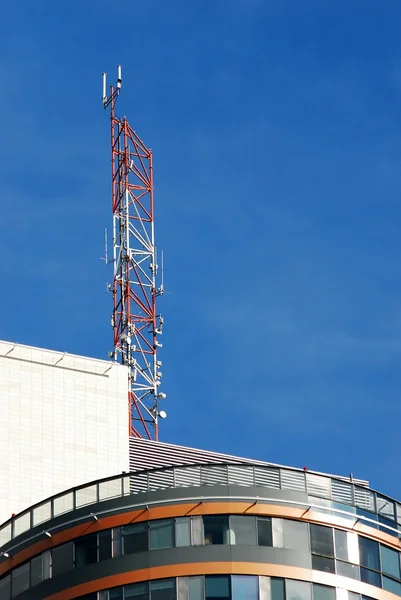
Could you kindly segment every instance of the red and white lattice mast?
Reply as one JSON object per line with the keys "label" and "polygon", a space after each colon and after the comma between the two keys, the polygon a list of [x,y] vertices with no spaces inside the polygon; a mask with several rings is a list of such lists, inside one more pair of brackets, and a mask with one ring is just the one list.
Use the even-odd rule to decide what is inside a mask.
{"label": "red and white lattice mast", "polygon": [[127,366],[129,371],[129,383],[128,396],[131,436],[158,440],[158,419],[166,416],[165,412],[159,409],[159,401],[167,396],[160,391],[161,375],[161,363],[157,357],[157,349],[163,345],[158,341],[163,329],[163,318],[156,310],[156,298],[163,293],[163,282],[158,286],[157,281],[158,267],[155,243],[153,177],[152,154],[126,120],[115,115],[115,104],[121,90],[122,78],[121,66],[117,66],[117,84],[111,87],[108,96],[106,86],[106,73],[103,74],[103,105],[105,109],[110,107],[111,131],[112,206],[113,214],[113,258],[109,261],[107,257],[107,238],[106,243],[106,262],[114,262],[114,282],[109,288],[113,295],[113,311],[111,321],[114,333],[114,349],[110,356]]}

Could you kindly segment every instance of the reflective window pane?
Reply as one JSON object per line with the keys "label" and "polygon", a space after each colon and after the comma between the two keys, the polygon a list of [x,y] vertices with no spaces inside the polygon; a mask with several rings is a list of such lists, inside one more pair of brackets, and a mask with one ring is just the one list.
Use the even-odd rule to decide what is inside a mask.
{"label": "reflective window pane", "polygon": [[309,551],[309,528],[307,523],[303,523],[298,521],[292,521],[284,518],[283,523],[283,538],[284,548],[305,551]]}
{"label": "reflective window pane", "polygon": [[336,600],[336,588],[318,584],[313,584],[313,600]]}
{"label": "reflective window pane", "polygon": [[[42,555],[39,555],[31,560],[30,577],[30,583],[31,587],[35,586],[43,581],[43,572],[42,559]],[[1,599],[1,594],[0,597]]]}
{"label": "reflective window pane", "polygon": [[274,600],[285,600],[285,580],[281,578],[271,578],[271,599]]}
{"label": "reflective window pane", "polygon": [[348,561],[347,535],[347,532],[342,530],[334,529],[335,547],[335,554],[336,558],[344,561]]}
{"label": "reflective window pane", "polygon": [[48,580],[51,576],[51,568],[52,560],[51,551],[47,549],[42,555],[43,576],[43,580]]}
{"label": "reflective window pane", "polygon": [[154,549],[169,548],[174,546],[174,521],[170,519],[149,522],[150,536],[150,549]]}
{"label": "reflective window pane", "polygon": [[205,596],[206,600],[217,600],[223,598],[230,599],[230,578],[227,576],[205,576]]}
{"label": "reflective window pane", "polygon": [[197,516],[195,517],[191,517],[191,542],[193,546],[199,545],[203,545],[204,541],[203,530],[203,520],[201,516]]}
{"label": "reflective window pane", "polygon": [[371,569],[380,570],[379,555],[379,544],[372,540],[362,536],[359,536],[359,543],[360,561],[360,565]]}
{"label": "reflective window pane", "polygon": [[190,539],[191,535],[190,528],[190,518],[185,517],[183,518],[177,518],[175,522],[175,526],[176,530],[175,532],[176,546],[181,547],[190,546]]}
{"label": "reflective window pane", "polygon": [[272,524],[270,518],[258,518],[257,521],[258,541],[258,545],[263,546],[272,546]]}
{"label": "reflective window pane", "polygon": [[337,574],[342,576],[351,578],[356,579],[360,579],[360,570],[358,565],[353,564],[346,562],[336,561]]}
{"label": "reflective window pane", "polygon": [[97,562],[97,534],[91,534],[78,539],[75,542],[75,568],[80,568],[86,565],[91,564]]}
{"label": "reflective window pane", "polygon": [[384,589],[392,593],[397,595],[401,595],[401,583],[387,577],[383,576],[382,580],[383,582],[383,589]]}
{"label": "reflective window pane", "polygon": [[189,582],[188,577],[178,577],[176,582],[177,588],[177,600],[189,600]]}
{"label": "reflective window pane", "polygon": [[131,554],[131,553],[147,551],[149,549],[148,544],[148,530],[147,523],[139,523],[134,525],[124,526],[123,529],[123,542],[124,554]]}
{"label": "reflective window pane", "polygon": [[387,547],[383,545],[380,546],[381,562],[381,568],[382,572],[395,578],[400,579],[400,557],[398,552]]}
{"label": "reflective window pane", "polygon": [[271,578],[266,576],[260,576],[259,579],[259,599],[262,600],[271,600]]}
{"label": "reflective window pane", "polygon": [[150,600],[174,600],[176,595],[175,590],[175,579],[164,579],[160,580],[150,581]]}
{"label": "reflective window pane", "polygon": [[109,592],[110,600],[123,600],[123,587],[119,586],[121,587],[112,588]]}
{"label": "reflective window pane", "polygon": [[259,582],[257,576],[233,575],[231,583],[232,587],[232,600],[258,600],[259,596]]}
{"label": "reflective window pane", "polygon": [[311,600],[311,583],[295,580],[286,579],[286,596],[287,600]]}
{"label": "reflective window pane", "polygon": [[310,525],[311,547],[311,552],[325,556],[334,557],[334,551],[333,532],[332,528],[319,525],[312,524]]}
{"label": "reflective window pane", "polygon": [[361,570],[361,580],[366,583],[379,587],[381,587],[381,577],[380,573],[361,567],[360,572]]}
{"label": "reflective window pane", "polygon": [[205,544],[229,544],[229,521],[228,516],[204,516],[203,519],[204,532],[204,536]]}
{"label": "reflective window pane", "polygon": [[14,569],[11,574],[12,582],[12,597],[14,597],[29,589],[30,585],[30,562],[23,565]]}
{"label": "reflective window pane", "polygon": [[148,600],[149,596],[149,582],[140,582],[142,583],[137,583],[125,586],[124,589],[124,600],[132,599],[133,600]]}
{"label": "reflective window pane", "polygon": [[394,502],[378,495],[377,494],[376,499],[377,511],[379,515],[383,516],[388,519],[395,520],[395,507]]}
{"label": "reflective window pane", "polygon": [[10,575],[7,575],[7,576],[0,578],[0,598],[7,600],[11,597],[11,579]]}
{"label": "reflective window pane", "polygon": [[231,533],[230,540],[232,544],[241,545],[256,545],[257,538],[256,529],[256,518],[251,516],[230,516],[230,531]]}
{"label": "reflective window pane", "polygon": [[98,536],[99,556],[99,561],[105,560],[112,557],[112,532],[113,531],[109,530],[99,532]]}
{"label": "reflective window pane", "polygon": [[69,543],[56,547],[52,551],[52,577],[54,577],[61,574],[73,570],[73,542],[69,542]]}
{"label": "reflective window pane", "polygon": [[194,576],[189,578],[189,600],[203,600],[204,594],[203,596],[204,580],[203,576]]}
{"label": "reflective window pane", "polygon": [[312,555],[312,569],[333,573],[335,572],[335,566],[334,559],[317,555]]}
{"label": "reflective window pane", "polygon": [[122,528],[120,527],[116,527],[112,529],[112,556],[114,557],[121,556],[122,552]]}

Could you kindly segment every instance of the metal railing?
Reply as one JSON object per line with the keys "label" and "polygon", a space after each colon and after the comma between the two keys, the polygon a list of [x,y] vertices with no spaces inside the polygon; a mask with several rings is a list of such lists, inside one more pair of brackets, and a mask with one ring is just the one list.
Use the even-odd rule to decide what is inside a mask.
{"label": "metal railing", "polygon": [[366,487],[332,477],[320,475],[297,469],[262,466],[211,463],[180,466],[165,467],[119,475],[95,481],[72,488],[35,505],[13,517],[0,526],[0,548],[18,536],[55,518],[87,506],[89,515],[91,506],[106,500],[171,488],[186,488],[206,486],[224,486],[231,485],[303,492],[312,497],[320,499],[321,511],[332,510],[339,513],[352,513],[367,521],[370,526],[376,519],[389,533],[401,528],[401,505],[392,499]]}

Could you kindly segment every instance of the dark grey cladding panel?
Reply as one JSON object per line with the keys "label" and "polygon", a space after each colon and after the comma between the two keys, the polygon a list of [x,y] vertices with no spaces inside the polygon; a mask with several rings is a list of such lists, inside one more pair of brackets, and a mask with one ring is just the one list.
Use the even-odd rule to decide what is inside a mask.
{"label": "dark grey cladding panel", "polygon": [[46,581],[18,596],[19,600],[41,600],[47,596],[89,581],[109,576],[151,567],[164,566],[178,564],[221,562],[244,562],[269,563],[300,567],[311,569],[311,556],[307,553],[282,549],[252,546],[207,545],[198,547],[175,548],[128,555],[103,561]]}

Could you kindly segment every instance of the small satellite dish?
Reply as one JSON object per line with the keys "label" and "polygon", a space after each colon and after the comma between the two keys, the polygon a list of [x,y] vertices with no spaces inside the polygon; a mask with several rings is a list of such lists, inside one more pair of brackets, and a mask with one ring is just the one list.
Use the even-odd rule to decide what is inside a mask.
{"label": "small satellite dish", "polygon": [[159,412],[159,417],[163,419],[165,419],[167,417],[167,413],[166,412],[162,410],[162,411]]}

